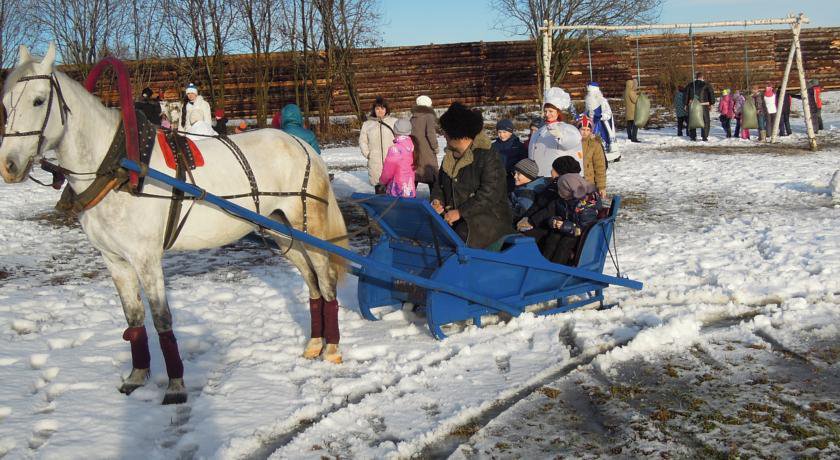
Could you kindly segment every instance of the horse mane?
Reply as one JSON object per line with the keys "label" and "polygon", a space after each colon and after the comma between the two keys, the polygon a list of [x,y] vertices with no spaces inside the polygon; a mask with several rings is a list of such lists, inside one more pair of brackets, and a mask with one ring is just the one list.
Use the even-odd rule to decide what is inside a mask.
{"label": "horse mane", "polygon": [[7,93],[9,89],[19,82],[20,78],[34,72],[36,63],[32,61],[28,61],[14,68],[9,74],[5,80],[3,90],[3,94]]}

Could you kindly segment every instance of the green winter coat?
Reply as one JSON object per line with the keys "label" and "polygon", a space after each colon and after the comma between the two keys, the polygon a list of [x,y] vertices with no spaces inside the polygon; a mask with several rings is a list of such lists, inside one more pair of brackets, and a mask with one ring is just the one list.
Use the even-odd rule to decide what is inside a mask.
{"label": "green winter coat", "polygon": [[431,190],[431,200],[440,200],[446,210],[459,210],[462,219],[454,223],[453,228],[464,240],[468,246],[476,248],[485,248],[505,235],[515,232],[511,224],[512,218],[507,199],[506,172],[500,157],[491,147],[490,139],[482,132],[475,139],[472,144],[460,158],[456,158],[453,151],[448,147],[436,181]]}

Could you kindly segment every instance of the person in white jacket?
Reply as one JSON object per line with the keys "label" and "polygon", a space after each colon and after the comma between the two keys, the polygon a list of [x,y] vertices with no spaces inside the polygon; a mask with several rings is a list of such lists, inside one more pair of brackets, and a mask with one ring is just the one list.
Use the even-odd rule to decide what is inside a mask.
{"label": "person in white jacket", "polygon": [[390,115],[388,103],[379,95],[374,102],[369,116],[360,129],[359,145],[362,154],[368,161],[369,183],[374,186],[375,193],[380,194],[385,193],[385,186],[378,184],[382,172],[383,166],[388,150],[393,144],[395,136],[394,127],[397,119]]}
{"label": "person in white jacket", "polygon": [[190,83],[185,90],[187,101],[182,110],[181,125],[181,131],[188,131],[193,124],[199,122],[205,122],[212,125],[212,118],[210,105],[203,98],[198,92],[198,88],[194,84]]}
{"label": "person in white jacket", "polygon": [[573,126],[562,121],[561,108],[570,107],[570,95],[560,88],[552,87],[545,93],[543,106],[545,123],[530,139],[528,147],[528,157],[536,162],[539,170],[539,176],[550,178],[553,160],[561,156],[571,156],[580,163],[583,171],[582,156],[582,142],[580,132]]}
{"label": "person in white jacket", "polygon": [[591,82],[586,87],[587,93],[585,97],[585,114],[592,120],[593,126],[593,133],[598,135],[604,140],[606,152],[611,152],[612,142],[615,135],[613,116],[609,103],[602,93],[597,82]]}

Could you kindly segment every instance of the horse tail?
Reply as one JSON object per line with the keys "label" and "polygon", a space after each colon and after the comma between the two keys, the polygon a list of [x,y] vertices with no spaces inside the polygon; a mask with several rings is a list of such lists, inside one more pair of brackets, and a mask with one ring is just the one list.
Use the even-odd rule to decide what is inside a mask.
{"label": "horse tail", "polygon": [[[338,246],[349,249],[349,241],[343,215],[338,205],[335,195],[330,187],[329,189],[327,219],[327,239],[332,241]],[[347,271],[347,261],[342,257],[333,253],[329,253],[329,259],[331,268],[336,278],[336,284],[341,283],[345,278]]]}

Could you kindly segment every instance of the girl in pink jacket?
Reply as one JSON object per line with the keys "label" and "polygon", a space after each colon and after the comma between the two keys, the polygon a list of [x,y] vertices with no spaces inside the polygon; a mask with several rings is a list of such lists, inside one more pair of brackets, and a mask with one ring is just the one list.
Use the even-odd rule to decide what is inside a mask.
{"label": "girl in pink jacket", "polygon": [[394,126],[395,137],[394,143],[388,150],[384,163],[379,183],[385,186],[386,192],[389,196],[397,197],[412,198],[416,197],[415,178],[415,166],[417,162],[414,144],[410,136],[411,132],[411,122],[406,119],[399,119]]}
{"label": "girl in pink jacket", "polygon": [[723,128],[726,133],[727,138],[732,138],[731,125],[731,121],[735,116],[735,101],[731,95],[729,89],[724,89],[719,103],[720,121]]}

